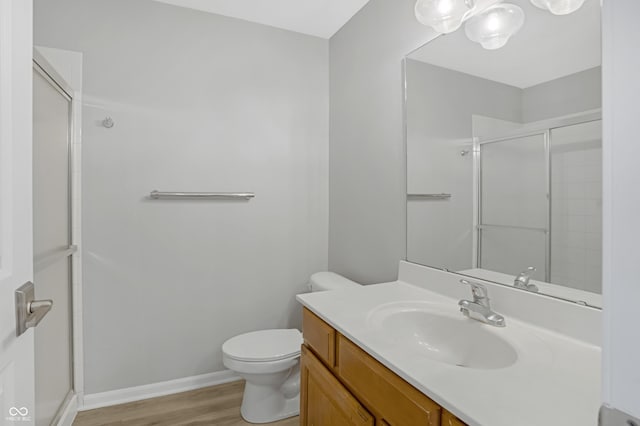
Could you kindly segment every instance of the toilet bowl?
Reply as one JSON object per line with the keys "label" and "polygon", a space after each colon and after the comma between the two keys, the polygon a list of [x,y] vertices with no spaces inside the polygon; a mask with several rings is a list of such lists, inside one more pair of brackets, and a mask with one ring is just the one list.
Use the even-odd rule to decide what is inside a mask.
{"label": "toilet bowl", "polygon": [[267,423],[297,415],[299,411],[299,367],[300,349],[303,341],[301,332],[293,328],[285,330],[266,330],[249,333],[237,336],[225,342],[222,348],[224,365],[246,380],[241,409],[242,417],[247,421],[253,423]]}
{"label": "toilet bowl", "polygon": [[[301,332],[296,329],[278,329],[251,332],[234,337],[226,341],[222,346],[223,362],[226,368],[235,372],[246,381],[241,408],[241,416],[250,423],[268,423],[298,415],[300,406],[300,352],[303,341]],[[321,272],[313,275],[310,280],[309,287],[311,291],[327,291],[361,286],[356,283],[331,272]]]}

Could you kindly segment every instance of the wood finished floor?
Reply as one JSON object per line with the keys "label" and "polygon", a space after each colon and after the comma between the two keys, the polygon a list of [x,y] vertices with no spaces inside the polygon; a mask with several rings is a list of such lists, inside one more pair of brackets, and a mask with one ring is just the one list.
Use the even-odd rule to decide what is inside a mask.
{"label": "wood finished floor", "polygon": [[[234,382],[227,384],[221,385],[178,394],[161,397],[114,406],[81,412],[76,417],[73,426],[95,426],[112,425],[145,426],[155,425],[162,426],[197,425],[239,426],[250,425],[241,418],[240,411],[244,382]],[[299,426],[299,418],[296,417],[269,424],[275,426]]]}

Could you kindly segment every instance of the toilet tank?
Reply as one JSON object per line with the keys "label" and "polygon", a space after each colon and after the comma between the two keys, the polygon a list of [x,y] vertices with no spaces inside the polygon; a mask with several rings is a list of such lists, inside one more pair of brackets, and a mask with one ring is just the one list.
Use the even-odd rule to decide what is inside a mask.
{"label": "toilet tank", "polygon": [[333,272],[319,272],[312,275],[309,283],[309,287],[312,292],[334,290],[360,286],[361,285]]}

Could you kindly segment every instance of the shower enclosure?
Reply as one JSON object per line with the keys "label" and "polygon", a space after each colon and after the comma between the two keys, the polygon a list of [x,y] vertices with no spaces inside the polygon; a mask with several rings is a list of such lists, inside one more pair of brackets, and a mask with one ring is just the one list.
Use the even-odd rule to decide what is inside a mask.
{"label": "shower enclosure", "polygon": [[474,139],[475,197],[474,206],[474,267],[514,275],[530,267],[536,267],[533,279],[554,283],[593,292],[600,292],[601,285],[602,193],[602,127],[599,113],[590,113],[577,116],[527,125],[497,137],[498,130],[492,135]]}
{"label": "shower enclosure", "polygon": [[35,426],[57,424],[74,393],[73,385],[72,268],[72,257],[76,250],[72,243],[72,228],[71,215],[72,207],[71,150],[72,97],[63,82],[54,78],[52,67],[37,54],[38,62],[34,59],[33,68],[33,273],[38,298],[53,300],[53,307],[46,317],[35,330]]}

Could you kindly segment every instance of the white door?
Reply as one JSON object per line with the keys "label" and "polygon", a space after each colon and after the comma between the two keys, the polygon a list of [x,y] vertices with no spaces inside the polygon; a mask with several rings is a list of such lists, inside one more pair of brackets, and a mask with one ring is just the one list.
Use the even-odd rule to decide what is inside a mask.
{"label": "white door", "polygon": [[32,9],[32,0],[0,0],[0,411],[0,425],[33,425],[34,389],[34,333],[32,328],[20,336],[16,336],[15,290],[32,279],[33,264],[32,207]]}

